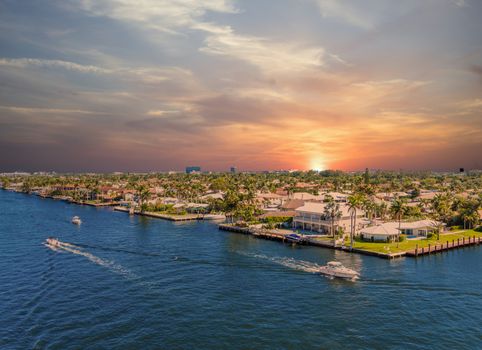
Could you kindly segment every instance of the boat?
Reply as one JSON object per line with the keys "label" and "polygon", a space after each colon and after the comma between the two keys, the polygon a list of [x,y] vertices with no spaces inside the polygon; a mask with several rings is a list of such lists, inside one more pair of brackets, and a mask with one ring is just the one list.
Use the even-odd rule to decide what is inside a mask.
{"label": "boat", "polygon": [[327,276],[334,277],[349,279],[353,280],[358,278],[359,276],[358,272],[355,271],[347,268],[343,266],[340,262],[335,261],[331,261],[325,266],[323,266],[319,268],[319,273]]}
{"label": "boat", "polygon": [[52,237],[48,237],[46,240],[46,244],[52,247],[60,247],[60,243],[57,238]]}
{"label": "boat", "polygon": [[297,243],[301,242],[303,239],[303,237],[297,234],[292,233],[294,234],[289,234],[285,236],[285,239],[290,242]]}
{"label": "boat", "polygon": [[73,224],[80,225],[82,222],[80,218],[81,217],[75,216],[74,216],[71,221]]}

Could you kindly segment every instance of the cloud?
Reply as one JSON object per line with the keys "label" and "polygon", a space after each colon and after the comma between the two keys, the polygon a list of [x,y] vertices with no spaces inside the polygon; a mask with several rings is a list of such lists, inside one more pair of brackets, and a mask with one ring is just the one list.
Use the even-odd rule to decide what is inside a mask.
{"label": "cloud", "polygon": [[[361,9],[357,7],[345,0],[316,0],[319,7],[321,13],[323,17],[329,18],[333,18],[338,19],[353,26],[358,27],[364,29],[373,29],[375,25],[373,17],[370,13]],[[363,3],[362,8],[366,5]]]}
{"label": "cloud", "polygon": [[201,22],[201,18],[208,12],[229,13],[234,13],[238,12],[231,1],[227,0],[207,0],[203,1],[191,0],[149,0],[137,1],[107,0],[102,2],[87,0],[79,0],[78,5],[85,11],[96,16],[104,16],[123,21],[135,22],[140,23],[150,28],[175,34],[178,28],[187,27],[195,27]]}
{"label": "cloud", "polygon": [[33,67],[58,68],[85,73],[110,73],[110,70],[91,65],[84,65],[72,62],[60,60],[55,60],[32,58],[16,58],[12,59],[6,58],[0,58],[0,66],[18,67],[20,68]]}
{"label": "cloud", "polygon": [[42,113],[53,114],[93,114],[97,115],[102,114],[106,114],[101,112],[77,109],[69,109],[47,108],[35,108],[29,107],[7,106],[0,106],[0,109],[7,110],[14,112],[25,114],[38,114]]}
{"label": "cloud", "polygon": [[[229,57],[243,61],[255,66],[265,73],[282,72],[293,72],[322,67],[324,63],[325,50],[321,47],[310,47],[282,42],[276,42],[260,36],[246,35],[236,33],[231,26],[218,24],[205,20],[204,16],[209,12],[228,14],[240,13],[232,1],[222,0],[198,1],[194,0],[156,1],[147,0],[140,2],[134,2],[115,0],[106,1],[101,3],[85,0],[78,3],[82,9],[95,16],[105,16],[129,23],[135,23],[143,27],[173,34],[190,35],[189,31],[198,31],[205,35],[203,46],[199,48],[199,52],[212,55]],[[331,55],[330,60],[345,64],[343,59],[337,55]]]}
{"label": "cloud", "polygon": [[457,6],[458,7],[466,7],[467,5],[467,4],[465,0],[451,0],[453,4]]}
{"label": "cloud", "polygon": [[228,26],[223,29],[208,36],[205,40],[205,46],[199,49],[206,54],[226,56],[247,62],[259,68],[264,72],[269,73],[278,72],[298,72],[309,69],[315,69],[323,66],[324,49],[320,47],[305,48],[283,43],[274,43],[262,38],[258,37],[235,34]]}

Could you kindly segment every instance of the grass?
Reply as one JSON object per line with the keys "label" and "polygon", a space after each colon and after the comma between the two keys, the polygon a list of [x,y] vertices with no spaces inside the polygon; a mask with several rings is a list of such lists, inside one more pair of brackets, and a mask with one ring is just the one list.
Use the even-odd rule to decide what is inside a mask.
{"label": "grass", "polygon": [[395,242],[391,243],[381,242],[373,242],[355,241],[353,248],[387,254],[415,250],[417,243],[419,248],[426,247],[430,244],[432,246],[454,240],[471,237],[482,237],[482,233],[471,230],[459,231],[461,232],[441,234],[439,241],[435,235],[432,239],[414,240],[406,240],[402,242]]}

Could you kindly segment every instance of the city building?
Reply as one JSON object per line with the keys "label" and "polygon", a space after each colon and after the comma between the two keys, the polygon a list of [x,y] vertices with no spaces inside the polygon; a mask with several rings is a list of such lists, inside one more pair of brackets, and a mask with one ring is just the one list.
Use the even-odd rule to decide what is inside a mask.
{"label": "city building", "polygon": [[202,172],[201,171],[201,167],[199,166],[187,166],[185,170],[187,174],[198,173]]}

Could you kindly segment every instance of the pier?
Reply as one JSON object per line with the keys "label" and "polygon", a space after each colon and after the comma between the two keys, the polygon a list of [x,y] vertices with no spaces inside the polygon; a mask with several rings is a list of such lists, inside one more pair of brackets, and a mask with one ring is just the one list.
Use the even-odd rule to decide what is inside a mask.
{"label": "pier", "polygon": [[464,238],[450,241],[446,241],[446,243],[442,243],[433,245],[429,244],[428,247],[423,247],[419,248],[418,245],[415,250],[407,251],[405,256],[414,257],[432,254],[447,251],[453,249],[469,246],[481,244],[481,238],[473,236],[473,237]]}

